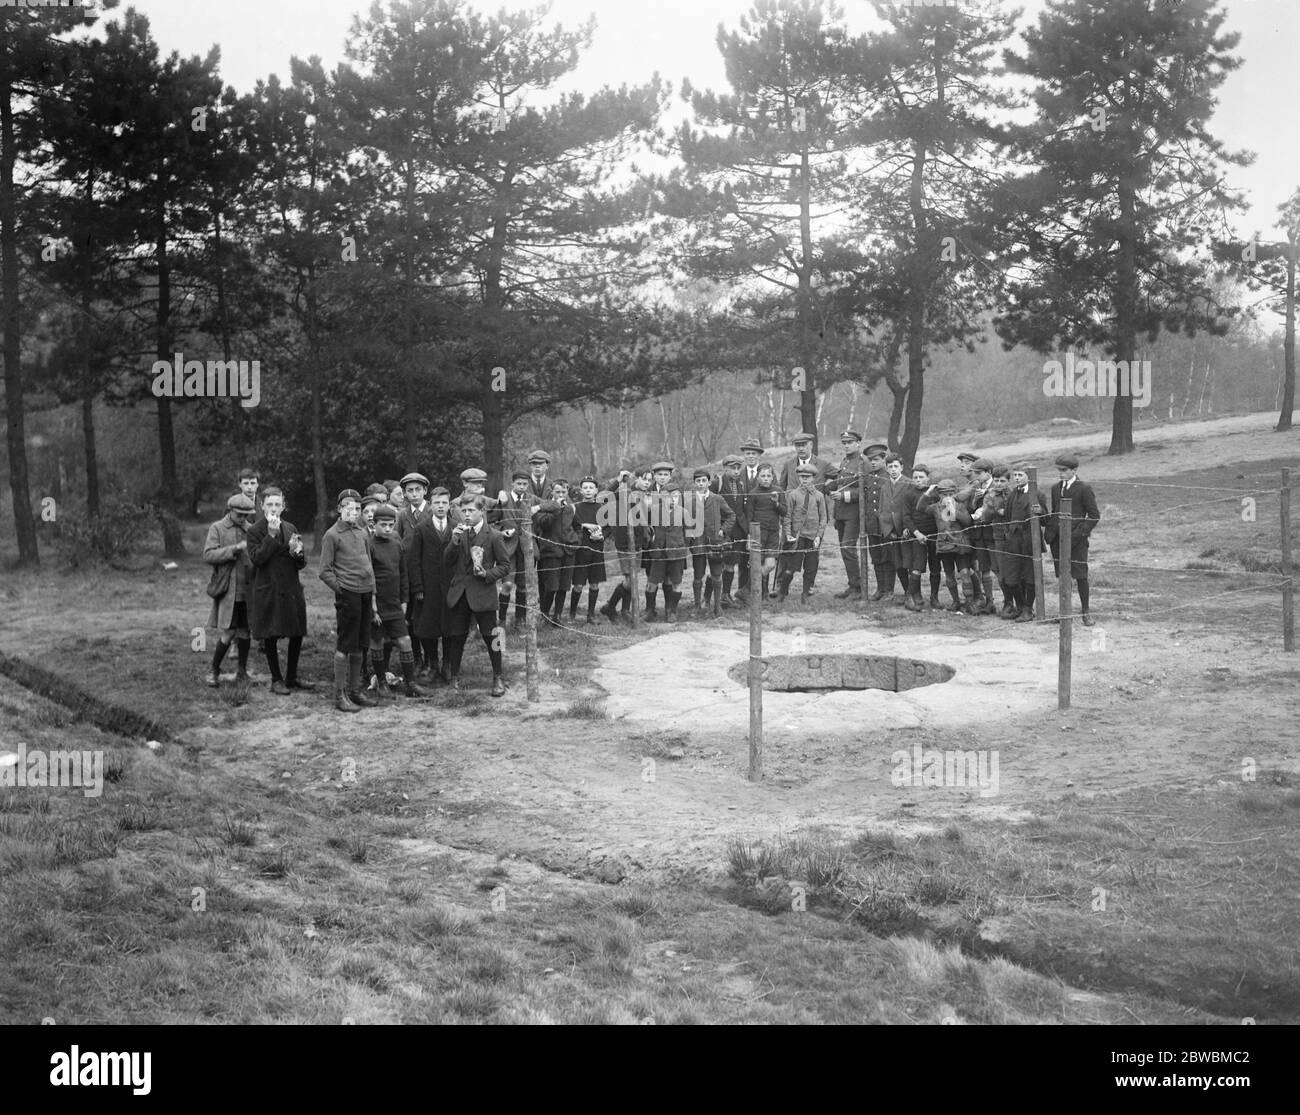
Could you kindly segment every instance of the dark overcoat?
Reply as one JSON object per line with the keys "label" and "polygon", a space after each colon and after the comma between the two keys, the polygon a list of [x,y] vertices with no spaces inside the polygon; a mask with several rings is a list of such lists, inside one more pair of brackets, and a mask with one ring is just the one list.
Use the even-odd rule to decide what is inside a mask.
{"label": "dark overcoat", "polygon": [[306,563],[305,549],[296,556],[289,552],[289,540],[298,529],[290,522],[281,518],[279,532],[270,532],[266,518],[261,516],[247,531],[248,552],[255,571],[248,613],[251,637],[255,639],[298,637],[307,635],[307,625],[305,599],[299,576]]}

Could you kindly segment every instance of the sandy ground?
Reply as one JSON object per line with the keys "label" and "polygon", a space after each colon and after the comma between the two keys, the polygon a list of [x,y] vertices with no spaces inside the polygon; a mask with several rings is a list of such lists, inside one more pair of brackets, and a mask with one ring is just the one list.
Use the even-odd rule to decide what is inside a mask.
{"label": "sandy ground", "polygon": [[[745,691],[725,673],[747,653],[741,616],[662,629],[634,648],[604,624],[559,638],[601,638],[600,668],[581,690],[560,690],[543,638],[543,703],[526,703],[519,652],[508,653],[514,683],[506,697],[474,716],[442,714],[438,700],[342,717],[319,694],[281,699],[256,686],[245,724],[187,731],[206,762],[261,786],[281,784],[358,807],[422,814],[428,839],[460,848],[516,854],[539,866],[611,881],[645,871],[661,877],[717,878],[725,868],[726,841],[817,829],[847,833],[882,825],[905,831],[978,817],[1019,817],[1069,795],[1117,794],[1144,784],[1184,794],[1229,792],[1239,786],[1243,759],[1296,771],[1299,661],[1280,652],[1274,599],[1177,609],[1188,594],[1211,594],[1236,587],[1195,573],[1097,580],[1099,628],[1076,631],[1073,708],[1058,713],[1054,691],[1057,627],[874,606],[864,617],[829,599],[845,579],[829,544],[813,610],[775,619],[768,635],[773,653],[788,653],[796,626],[811,649],[898,646],[898,653],[958,666],[954,681],[904,694],[766,695],[765,780],[749,782]],[[1080,473],[1097,482],[1105,520],[1093,553],[1101,569],[1115,553],[1130,563],[1177,570],[1205,544],[1196,521],[1136,513],[1109,503],[1126,475],[1179,486],[1178,472],[1206,466],[1207,458],[1240,466],[1241,486],[1274,482],[1249,463],[1300,452],[1300,432],[1276,435],[1263,415],[1143,430],[1135,457],[1085,459]],[[140,597],[119,607],[74,608],[75,601],[11,600],[5,649],[39,656],[73,633],[89,643],[161,636],[175,646],[175,668],[194,674],[196,699],[223,708],[198,682],[202,667],[187,645],[191,625],[203,623],[202,571],[195,566],[142,585]],[[920,749],[997,752],[1000,784],[994,796],[970,787],[895,785],[896,754]],[[1003,459],[1070,446],[1103,452],[1108,432],[1073,431],[995,447]],[[307,577],[313,639],[324,645],[330,628],[329,604],[314,577]],[[608,697],[609,721],[562,715],[582,693]],[[1151,499],[1172,505],[1209,496],[1151,488]],[[340,784],[340,764],[349,756],[358,763],[357,785]],[[936,463],[964,443],[926,445],[924,455]],[[482,646],[471,644],[466,658],[482,660]]]}

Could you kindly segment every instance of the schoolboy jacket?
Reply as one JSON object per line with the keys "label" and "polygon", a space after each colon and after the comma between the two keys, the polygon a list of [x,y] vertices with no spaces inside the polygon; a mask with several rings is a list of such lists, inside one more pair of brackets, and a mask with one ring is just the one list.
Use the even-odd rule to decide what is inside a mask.
{"label": "schoolboy jacket", "polygon": [[714,547],[726,545],[731,541],[735,515],[730,506],[723,497],[710,490],[707,497],[692,489],[684,494],[687,524],[685,531],[688,543],[693,550],[706,546]]}
{"label": "schoolboy jacket", "polygon": [[1036,493],[1036,501],[1031,496],[1028,490],[1012,489],[1008,494],[1005,514],[1007,526],[1006,538],[1008,542],[1028,548],[1032,543],[1031,534],[1032,521],[1031,512],[1036,502],[1041,526],[1043,521],[1049,513],[1042,492]]}
{"label": "schoolboy jacket", "polygon": [[748,537],[749,525],[748,512],[746,502],[747,489],[743,476],[731,477],[724,472],[714,478],[711,486],[713,491],[721,496],[731,510],[732,514],[731,536],[732,540],[740,540]]}
{"label": "schoolboy jacket", "polygon": [[403,617],[403,607],[409,598],[408,560],[403,545],[395,535],[386,538],[378,533],[371,538],[371,557],[376,586],[375,595],[379,619],[385,620]]}
{"label": "schoolboy jacket", "polygon": [[[512,561],[506,552],[504,539],[500,533],[483,522],[475,533],[463,532],[458,541],[450,541],[444,550],[444,563],[452,574],[445,601],[449,607],[457,605],[462,597],[466,599],[471,610],[476,612],[495,611],[498,600],[498,583],[512,568]],[[480,546],[482,550],[481,564],[484,571],[483,577],[474,572],[472,548]]]}
{"label": "schoolboy jacket", "polygon": [[573,527],[574,506],[568,503],[559,503],[553,500],[540,503],[534,517],[534,528],[537,541],[539,559],[560,558],[572,558],[575,553],[579,539]]}
{"label": "schoolboy jacket", "polygon": [[366,594],[374,593],[375,583],[370,554],[371,537],[361,520],[351,526],[340,519],[324,534],[318,570],[319,579],[337,594],[342,591]]}
{"label": "schoolboy jacket", "polygon": [[954,496],[951,504],[945,503],[945,497],[938,496],[925,504],[924,511],[928,526],[921,529],[934,539],[937,553],[966,553],[972,548],[968,529],[971,523],[971,515],[964,502]]}
{"label": "schoolboy jacket", "polygon": [[880,509],[877,515],[877,533],[884,537],[895,537],[903,532],[904,526],[903,507],[900,501],[908,490],[914,490],[911,481],[901,476],[896,482],[886,475],[880,486]]}
{"label": "schoolboy jacket", "polygon": [[[1072,502],[1071,511],[1071,542],[1087,540],[1099,522],[1100,516],[1095,495],[1091,486],[1076,477],[1070,486],[1068,495]],[[1044,533],[1049,544],[1055,545],[1059,536],[1060,516],[1063,487],[1063,481],[1058,481],[1052,488],[1050,494],[1050,513],[1044,524]]]}
{"label": "schoolboy jacket", "polygon": [[412,597],[422,594],[432,596],[438,593],[444,593],[451,577],[444,561],[444,552],[450,543],[455,523],[447,517],[445,530],[440,533],[431,517],[420,522],[410,540],[407,564],[408,588]]}
{"label": "schoolboy jacket", "polygon": [[801,486],[786,493],[787,512],[782,527],[782,538],[803,537],[819,539],[823,536],[830,522],[830,512],[827,496],[815,488],[805,491]]}

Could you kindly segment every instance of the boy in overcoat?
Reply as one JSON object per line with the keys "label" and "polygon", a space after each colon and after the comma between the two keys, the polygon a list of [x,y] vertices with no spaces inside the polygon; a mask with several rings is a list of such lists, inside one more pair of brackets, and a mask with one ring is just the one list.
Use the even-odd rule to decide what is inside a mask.
{"label": "boy in overcoat", "polygon": [[[298,678],[298,668],[303,640],[307,630],[305,599],[299,576],[306,563],[305,548],[297,528],[282,517],[286,507],[282,490],[277,487],[266,487],[263,494],[263,515],[248,528],[249,557],[255,572],[253,583],[253,602],[249,617],[252,638],[260,641],[271,672],[271,693],[284,696],[293,690],[314,690],[315,684]],[[288,639],[286,671],[281,674],[277,643],[280,638]]]}

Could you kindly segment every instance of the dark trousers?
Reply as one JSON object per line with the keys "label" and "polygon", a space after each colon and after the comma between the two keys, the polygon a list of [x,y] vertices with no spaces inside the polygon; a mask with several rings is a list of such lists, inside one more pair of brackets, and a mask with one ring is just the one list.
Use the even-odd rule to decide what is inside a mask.
{"label": "dark trousers", "polygon": [[854,515],[850,518],[837,520],[835,524],[839,541],[839,547],[851,591],[860,593],[859,540],[860,523],[858,516]]}
{"label": "dark trousers", "polygon": [[796,573],[802,572],[802,585],[805,590],[812,589],[819,568],[820,550],[814,538],[800,537],[793,543],[788,543],[782,555],[782,574],[788,581],[792,581]]}
{"label": "dark trousers", "polygon": [[363,654],[368,650],[369,644],[373,593],[356,593],[343,590],[336,593],[336,629],[337,635],[336,652],[346,654]]}
{"label": "dark trousers", "polygon": [[471,627],[476,624],[486,647],[494,674],[502,673],[503,657],[497,635],[497,613],[495,608],[485,611],[472,611],[463,595],[458,602],[448,607],[448,629],[458,633],[447,636],[444,640],[450,673],[454,676],[459,673],[464,650]]}

